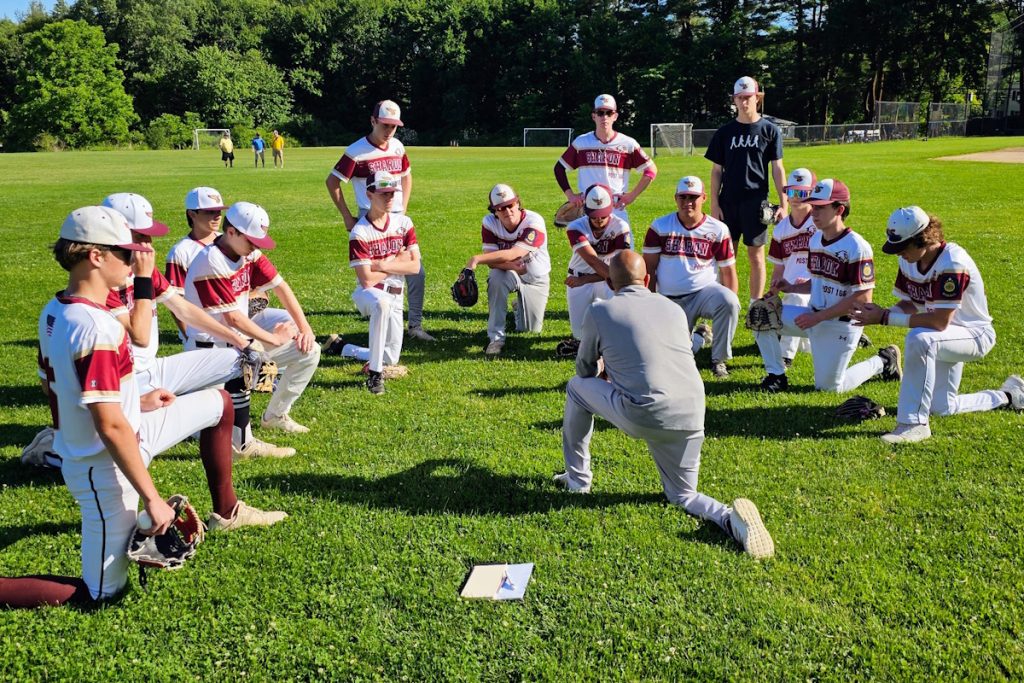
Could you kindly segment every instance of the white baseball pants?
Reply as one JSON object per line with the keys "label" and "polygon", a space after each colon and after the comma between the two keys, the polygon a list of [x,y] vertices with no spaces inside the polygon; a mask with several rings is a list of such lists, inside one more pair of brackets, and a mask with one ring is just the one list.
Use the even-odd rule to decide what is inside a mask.
{"label": "white baseball pants", "polygon": [[221,385],[240,374],[240,354],[232,347],[195,350],[157,358],[150,368],[136,374],[136,382],[141,395],[159,388],[169,390],[176,395],[187,394],[202,389]]}
{"label": "white baseball pants", "polygon": [[703,340],[691,334],[698,318],[711,319],[714,334],[712,344],[711,357],[714,362],[726,361],[732,358],[732,344],[738,324],[740,307],[739,301],[735,293],[728,288],[717,283],[713,283],[693,293],[668,298],[682,308],[686,316],[694,354],[702,348]]}
{"label": "white baseball pants", "polygon": [[[315,344],[309,353],[302,352],[293,340],[286,344],[267,349],[268,356],[277,363],[280,372],[276,386],[264,414],[269,417],[275,417],[287,414],[308,385],[320,361],[321,349],[319,344]],[[267,308],[253,316],[252,320],[263,329],[269,332],[278,324],[285,322],[293,322],[289,314],[284,309]]]}
{"label": "white baseball pants", "polygon": [[517,332],[538,332],[542,331],[546,305],[549,295],[549,279],[527,282],[515,272],[492,268],[489,273],[487,285],[488,295],[488,337],[490,341],[505,341],[505,319],[510,293],[517,292],[517,299],[514,309]]}
{"label": "white baseball pants", "polygon": [[361,315],[369,318],[369,370],[380,373],[385,365],[394,365],[398,363],[403,343],[403,299],[401,294],[390,294],[381,289],[357,287],[351,296]]}
{"label": "white baseball pants", "polygon": [[611,298],[613,293],[605,282],[594,282],[575,287],[566,287],[566,291],[569,319],[573,338],[581,339],[583,320],[587,310],[594,301]]}
{"label": "white baseball pants", "polygon": [[[809,339],[796,336],[784,335],[781,340],[782,353],[784,358],[793,359],[801,349],[809,353]],[[805,307],[809,307],[810,301],[810,294],[802,294],[788,293],[783,295],[782,301],[784,305],[788,305]]]}

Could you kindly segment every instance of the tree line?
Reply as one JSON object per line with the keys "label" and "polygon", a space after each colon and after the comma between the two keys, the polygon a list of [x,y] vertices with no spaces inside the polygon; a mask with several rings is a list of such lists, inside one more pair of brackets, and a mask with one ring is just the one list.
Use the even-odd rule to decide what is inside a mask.
{"label": "tree line", "polygon": [[371,103],[388,97],[401,103],[408,134],[421,144],[515,144],[524,126],[590,127],[589,106],[597,93],[614,93],[621,109],[619,127],[644,137],[649,122],[684,121],[711,128],[729,118],[729,92],[736,77],[749,74],[764,84],[769,113],[805,124],[858,122],[870,119],[876,100],[959,101],[984,85],[989,32],[1017,0],[791,0],[279,0],[59,0],[50,13],[36,3],[16,21],[0,20],[0,139],[6,151],[133,144],[166,147],[189,145],[194,127],[232,128],[240,140],[254,129],[278,128],[307,145],[343,144],[365,130]]}

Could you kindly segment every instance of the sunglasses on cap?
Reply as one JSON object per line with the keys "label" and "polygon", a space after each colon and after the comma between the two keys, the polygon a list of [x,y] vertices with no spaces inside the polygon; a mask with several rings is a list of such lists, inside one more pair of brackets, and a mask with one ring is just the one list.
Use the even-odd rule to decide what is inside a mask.
{"label": "sunglasses on cap", "polygon": [[793,198],[803,200],[809,198],[814,190],[807,189],[803,189],[791,188],[786,190],[787,197],[793,199]]}
{"label": "sunglasses on cap", "polygon": [[367,191],[372,193],[381,192],[396,191],[399,186],[398,180],[383,180],[374,185],[367,187]]}
{"label": "sunglasses on cap", "polygon": [[617,112],[611,110],[600,109],[602,110],[595,110],[593,113],[599,117],[608,117],[612,116]]}

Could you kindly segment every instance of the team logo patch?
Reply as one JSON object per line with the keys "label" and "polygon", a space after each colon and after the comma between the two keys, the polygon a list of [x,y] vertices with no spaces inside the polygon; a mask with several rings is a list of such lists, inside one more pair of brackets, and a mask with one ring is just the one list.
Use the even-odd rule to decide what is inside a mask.
{"label": "team logo patch", "polygon": [[874,278],[874,271],[873,262],[868,261],[863,263],[861,269],[861,280],[864,282],[871,282]]}
{"label": "team logo patch", "polygon": [[941,293],[944,298],[952,299],[959,298],[961,287],[959,279],[955,274],[946,274],[941,277]]}
{"label": "team logo patch", "polygon": [[527,243],[531,243],[535,241],[536,237],[536,231],[532,229],[526,233],[524,238]]}

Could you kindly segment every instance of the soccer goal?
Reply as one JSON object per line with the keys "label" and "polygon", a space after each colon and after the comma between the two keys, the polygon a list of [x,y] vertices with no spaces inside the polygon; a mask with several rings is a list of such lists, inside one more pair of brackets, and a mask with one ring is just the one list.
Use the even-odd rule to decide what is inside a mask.
{"label": "soccer goal", "polygon": [[651,156],[655,157],[660,154],[673,155],[693,155],[693,123],[655,123],[650,125],[650,136]]}
{"label": "soccer goal", "polygon": [[200,129],[198,128],[193,130],[193,149],[198,150],[204,148],[217,148],[220,140],[224,133],[230,134],[230,129]]}
{"label": "soccer goal", "polygon": [[573,135],[573,128],[544,128],[530,127],[523,129],[523,147],[533,146],[554,147],[567,146],[572,143]]}

